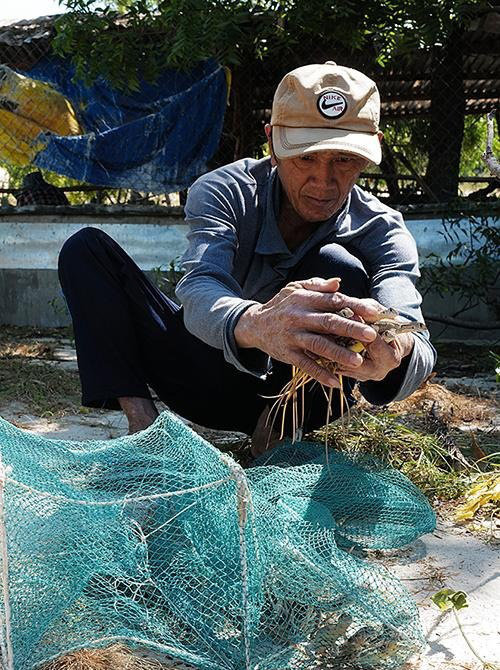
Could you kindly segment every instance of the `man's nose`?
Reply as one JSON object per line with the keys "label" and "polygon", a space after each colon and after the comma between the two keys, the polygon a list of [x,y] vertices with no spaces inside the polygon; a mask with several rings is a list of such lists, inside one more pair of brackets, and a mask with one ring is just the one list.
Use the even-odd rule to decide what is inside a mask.
{"label": "man's nose", "polygon": [[329,162],[324,162],[317,165],[313,175],[313,180],[316,186],[324,188],[332,187],[335,183],[336,179],[335,167],[333,163]]}

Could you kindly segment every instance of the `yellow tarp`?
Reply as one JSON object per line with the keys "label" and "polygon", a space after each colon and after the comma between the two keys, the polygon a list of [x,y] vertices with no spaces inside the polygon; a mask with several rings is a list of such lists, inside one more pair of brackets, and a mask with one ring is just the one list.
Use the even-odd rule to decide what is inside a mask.
{"label": "yellow tarp", "polygon": [[49,85],[19,74],[4,65],[0,65],[0,160],[17,165],[29,165],[36,155],[43,147],[43,143],[36,140],[40,133],[49,131],[59,135],[80,135],[83,131],[79,124],[71,103],[63,96]]}

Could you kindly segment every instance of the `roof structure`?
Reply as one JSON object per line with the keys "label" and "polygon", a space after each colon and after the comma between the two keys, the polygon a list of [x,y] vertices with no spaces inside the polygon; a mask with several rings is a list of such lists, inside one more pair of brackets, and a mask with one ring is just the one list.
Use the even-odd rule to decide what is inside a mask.
{"label": "roof structure", "polygon": [[40,58],[50,51],[51,42],[55,34],[55,20],[61,15],[52,15],[21,21],[5,26],[0,26],[0,62],[14,69],[22,71],[30,69]]}

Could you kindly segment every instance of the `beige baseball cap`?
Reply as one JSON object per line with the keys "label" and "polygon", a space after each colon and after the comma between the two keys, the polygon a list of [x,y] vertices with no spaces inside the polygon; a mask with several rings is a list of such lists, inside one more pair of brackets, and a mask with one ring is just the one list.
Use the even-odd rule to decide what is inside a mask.
{"label": "beige baseball cap", "polygon": [[325,63],[302,66],[286,74],[279,84],[274,96],[271,119],[273,148],[276,156],[280,159],[293,157],[310,152],[325,150],[340,150],[356,154],[379,165],[382,157],[378,136],[380,113],[380,96],[375,83],[359,71],[338,65],[331,60]]}

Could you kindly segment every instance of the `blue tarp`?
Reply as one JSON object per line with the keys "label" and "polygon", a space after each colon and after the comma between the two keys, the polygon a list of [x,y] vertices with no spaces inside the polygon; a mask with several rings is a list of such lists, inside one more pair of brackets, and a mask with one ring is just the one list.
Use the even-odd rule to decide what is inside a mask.
{"label": "blue tarp", "polygon": [[114,187],[134,188],[140,191],[163,193],[185,188],[198,176],[206,170],[206,163],[215,153],[221,133],[227,95],[227,87],[224,69],[214,61],[205,61],[189,72],[165,70],[154,86],[142,81],[139,92],[126,95],[114,89],[101,77],[90,87],[72,81],[74,69],[67,61],[51,56],[42,59],[26,73],[31,78],[50,83],[72,103],[85,134],[76,136],[58,136],[47,132],[40,137],[47,145],[37,155],[34,162],[37,166],[92,184]]}

